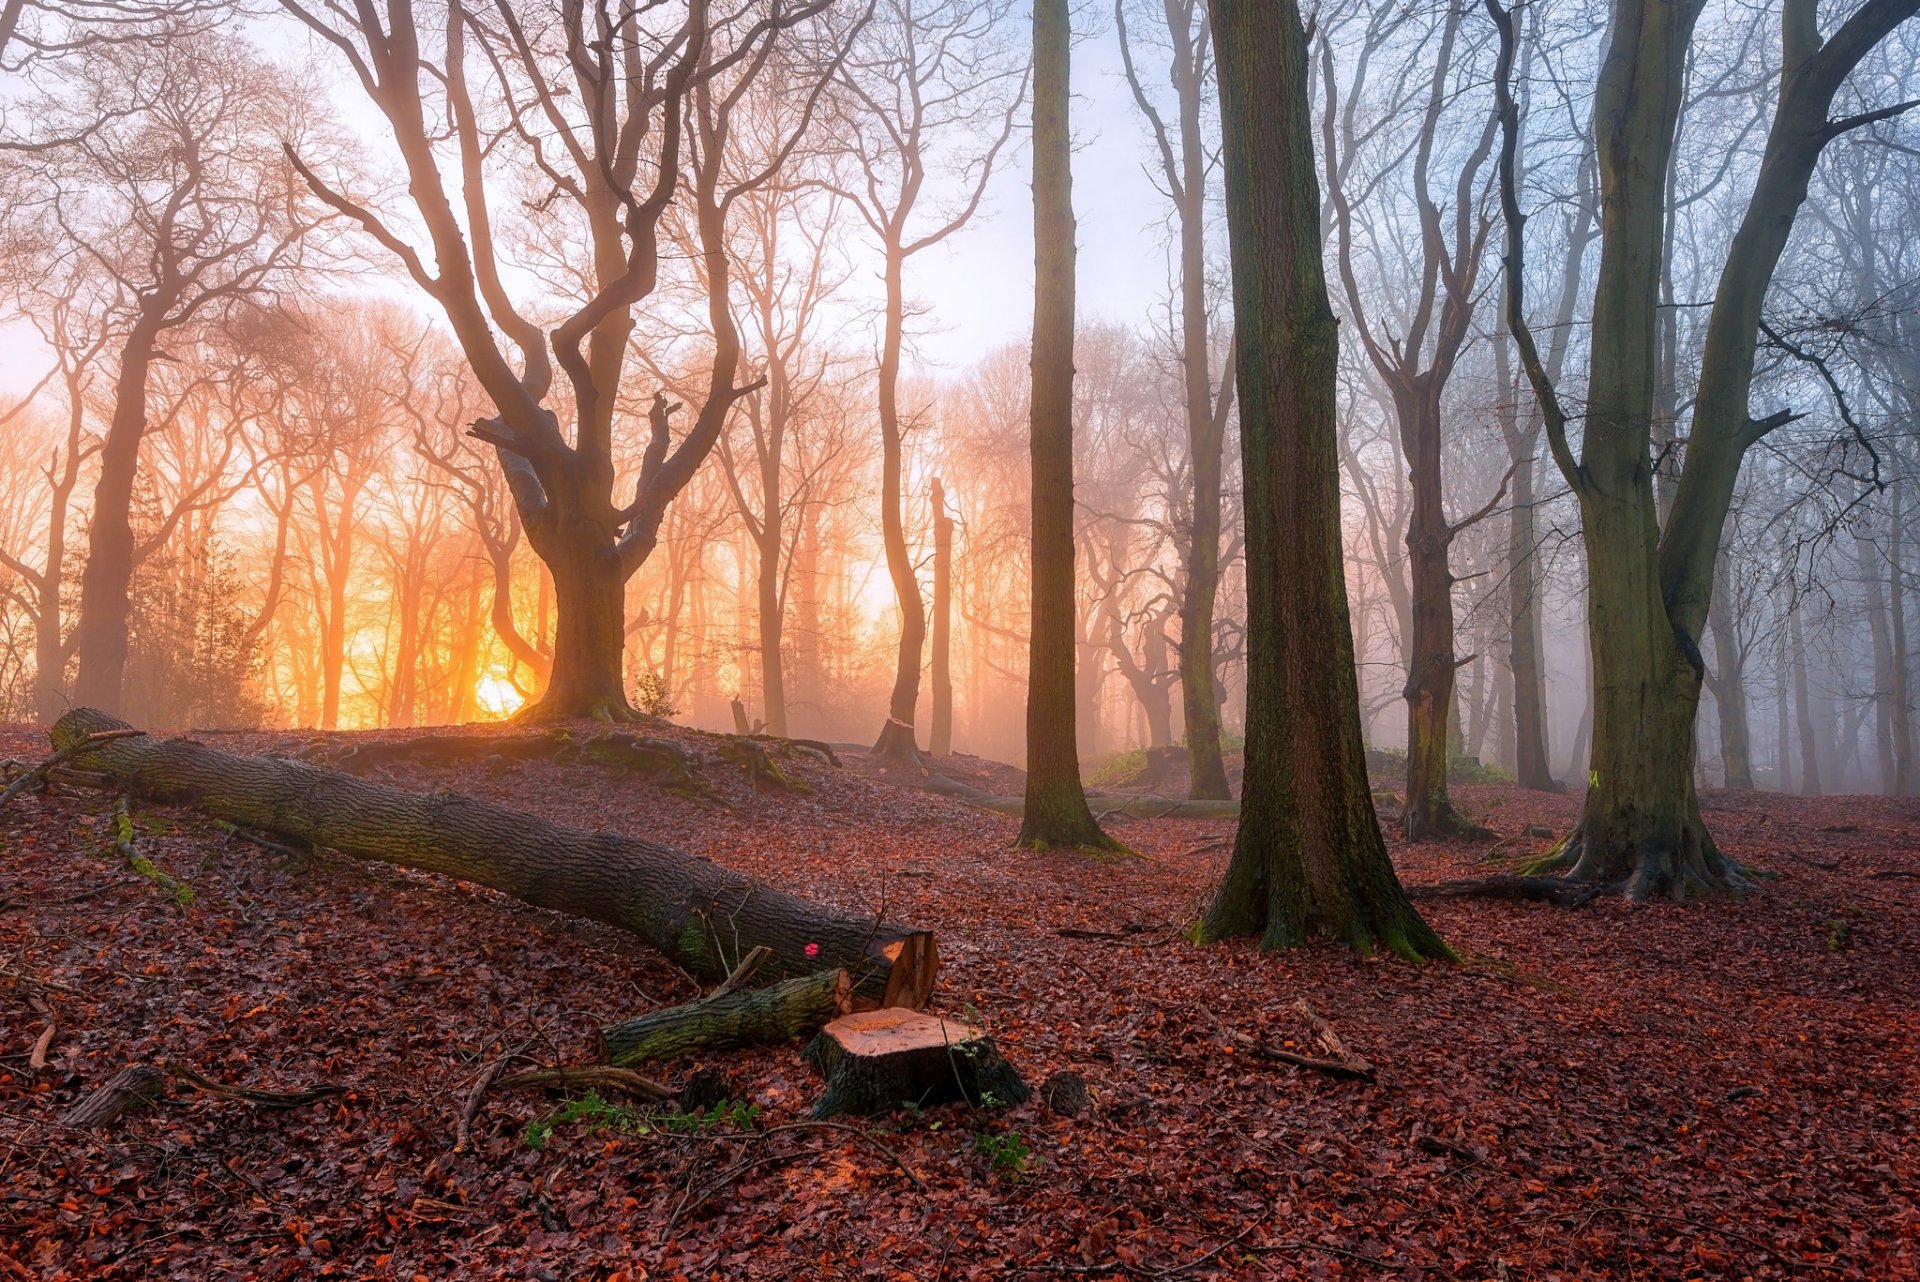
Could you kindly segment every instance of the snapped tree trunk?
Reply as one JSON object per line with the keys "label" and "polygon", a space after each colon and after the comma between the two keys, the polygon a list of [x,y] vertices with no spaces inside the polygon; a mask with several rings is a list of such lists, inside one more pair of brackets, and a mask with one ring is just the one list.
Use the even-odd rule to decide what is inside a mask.
{"label": "snapped tree trunk", "polygon": [[1248,583],[1246,768],[1241,819],[1229,868],[1201,927],[1205,937],[1257,934],[1268,948],[1295,945],[1326,934],[1366,951],[1377,943],[1408,957],[1449,957],[1451,952],[1414,909],[1397,880],[1379,829],[1365,768],[1342,549],[1337,444],[1338,331],[1324,282],[1319,199],[1311,132],[1306,41],[1296,0],[1210,0],[1220,91],[1236,335]]}
{"label": "snapped tree trunk", "polygon": [[1026,791],[1019,845],[1034,847],[1115,847],[1091,815],[1080,778],[1075,718],[1076,611],[1073,452],[1073,362],[1075,311],[1075,223],[1071,202],[1069,103],[1070,26],[1067,0],[1035,0],[1032,15],[1034,50],[1033,117],[1033,185],[1035,280],[1030,409],[1031,517],[1031,620],[1026,720]]}
{"label": "snapped tree trunk", "polygon": [[[759,976],[779,981],[838,966],[853,977],[857,999],[883,1005],[924,1006],[939,963],[932,933],[811,903],[672,847],[636,838],[571,829],[519,811],[450,793],[421,795],[298,762],[220,752],[185,738],[161,740],[143,736],[106,742],[73,758],[77,766],[106,773],[134,792],[156,801],[191,805],[221,820],[365,859],[432,872],[490,887],[539,907],[611,924],[633,933],[699,979],[723,980],[740,957],[759,944],[772,950]],[[64,715],[51,730],[56,748],[126,724],[89,708]]]}

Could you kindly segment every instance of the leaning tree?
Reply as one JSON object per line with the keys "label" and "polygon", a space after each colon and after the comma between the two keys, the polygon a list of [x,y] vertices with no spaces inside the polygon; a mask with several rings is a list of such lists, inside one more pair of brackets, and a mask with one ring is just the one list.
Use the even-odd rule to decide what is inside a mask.
{"label": "leaning tree", "polygon": [[1501,197],[1507,228],[1505,272],[1509,319],[1525,371],[1541,406],[1550,451],[1579,504],[1588,566],[1588,627],[1594,674],[1591,772],[1582,821],[1552,862],[1576,879],[1622,890],[1633,899],[1743,889],[1747,880],[1715,844],[1701,816],[1693,776],[1695,725],[1705,667],[1698,642],[1706,625],[1722,537],[1743,459],[1766,435],[1798,417],[1786,409],[1754,417],[1749,402],[1766,297],[1817,162],[1831,141],[1916,106],[1909,101],[1834,115],[1834,104],[1853,72],[1894,29],[1920,9],[1920,0],[1866,0],[1828,38],[1820,35],[1816,0],[1785,0],[1777,100],[1755,184],[1729,244],[1711,304],[1690,426],[1669,506],[1656,496],[1654,448],[1658,383],[1656,340],[1675,138],[1689,48],[1705,0],[1616,0],[1594,105],[1601,195],[1601,252],[1591,316],[1585,410],[1578,455],[1569,437],[1569,411],[1546,370],[1525,318],[1522,216],[1516,178],[1520,120],[1510,91],[1515,41],[1512,13],[1485,0],[1502,42],[1496,82],[1502,118]]}
{"label": "leaning tree", "polygon": [[[642,5],[582,0],[561,3],[446,4],[437,28],[408,0],[282,0],[282,5],[343,57],[387,125],[406,178],[406,199],[385,207],[294,158],[313,191],[379,243],[439,306],[496,412],[471,424],[469,434],[493,447],[510,486],[527,542],[552,572],[557,619],[547,690],[522,717],[630,719],[622,678],[626,583],[654,550],[667,508],[693,478],[747,387],[735,382],[739,346],[730,323],[716,324],[707,397],[676,444],[671,416],[681,407],[655,394],[631,502],[616,498],[619,410],[640,310],[661,283],[661,223],[682,187],[690,135],[702,127],[695,91],[720,81],[724,97],[765,61],[770,42],[827,9],[826,0],[769,0],[723,9],[704,0]],[[525,275],[509,251],[519,227],[502,227],[500,184],[515,176],[535,187],[524,217],[541,220],[568,260],[566,286],[518,298],[508,285]],[[728,317],[726,272],[710,273],[711,319]],[[745,182],[771,181],[778,165],[770,165]]]}

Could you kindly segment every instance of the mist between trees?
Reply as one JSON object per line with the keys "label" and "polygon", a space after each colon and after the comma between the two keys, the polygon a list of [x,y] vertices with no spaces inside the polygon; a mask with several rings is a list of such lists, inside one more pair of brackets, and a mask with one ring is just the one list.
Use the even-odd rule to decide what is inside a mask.
{"label": "mist between trees", "polygon": [[[240,14],[217,4],[12,3],[0,15],[8,69],[0,166],[10,378],[0,450],[0,718],[46,720],[81,702],[154,726],[398,726],[486,719],[664,714],[698,725],[1025,759],[1035,381],[1024,339],[959,370],[919,361],[915,341],[942,327],[942,300],[916,285],[920,264],[1023,212],[1038,98],[1028,12],[1001,0],[705,5],[295,3]],[[1913,5],[1876,0],[1830,13],[1620,0],[1651,32],[1617,85],[1601,74],[1610,9],[1586,0],[1537,0],[1517,9],[1332,3],[1313,10],[1302,65],[1328,295],[1339,322],[1334,444],[1359,715],[1377,774],[1404,775],[1410,830],[1457,828],[1447,781],[1505,771],[1527,786],[1643,790],[1642,757],[1685,827],[1695,785],[1912,792],[1912,520],[1920,357],[1920,132],[1898,108],[1920,93]],[[1113,57],[1113,116],[1161,199],[1138,209],[1138,311],[1080,319],[1070,347],[1071,489],[1071,552],[1071,717],[1080,761],[1211,798],[1236,793],[1248,713],[1249,574],[1220,98],[1205,6],[1120,2],[1077,12],[1076,57]],[[1026,263],[978,260],[968,270],[1003,277],[1023,310]],[[1657,686],[1658,714],[1619,692]]]}

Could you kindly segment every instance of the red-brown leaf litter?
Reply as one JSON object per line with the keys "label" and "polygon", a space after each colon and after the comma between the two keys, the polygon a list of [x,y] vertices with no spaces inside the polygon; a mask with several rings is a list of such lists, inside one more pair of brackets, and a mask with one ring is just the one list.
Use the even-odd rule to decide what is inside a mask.
{"label": "red-brown leaf litter", "polygon": [[[1748,901],[1646,906],[1437,901],[1423,906],[1465,962],[1422,966],[1321,946],[1275,955],[1246,942],[1199,948],[1181,936],[1224,867],[1230,821],[1114,820],[1137,859],[1011,849],[1017,822],[905,786],[850,758],[846,769],[794,759],[812,795],[752,791],[739,772],[710,771],[731,808],[581,765],[385,766],[372,774],[411,789],[451,788],[574,824],[666,840],[819,900],[935,929],[945,962],[933,1009],[983,1026],[1034,1087],[1065,1070],[1085,1078],[1091,1106],[1071,1116],[1041,1101],[979,1114],[956,1104],[832,1128],[800,1126],[820,1088],[795,1044],[648,1066],[670,1085],[718,1069],[738,1107],[689,1115],[617,1095],[494,1089],[482,1098],[469,1151],[454,1152],[461,1114],[482,1071],[510,1051],[527,1063],[591,1063],[601,1024],[698,995],[695,984],[629,936],[431,876],[250,844],[186,809],[132,803],[139,850],[192,893],[182,906],[114,849],[111,795],[68,785],[19,797],[0,821],[0,1275],[21,1278],[721,1279],[1362,1278],[1519,1282],[1596,1278],[1910,1278],[1920,1276],[1920,802],[1710,793],[1708,816],[1726,849],[1765,877]],[[185,1067],[226,1086],[278,1092],[334,1083],[345,1093],[284,1111],[192,1088],[177,1078],[158,1104],[94,1131],[59,1124],[76,1101],[132,1063]],[[1501,840],[1495,856],[1542,850],[1577,817],[1578,798],[1471,785],[1456,794]],[[1300,998],[1378,1071],[1374,1082],[1341,1079],[1251,1054],[1251,1043],[1313,1051]],[[1475,875],[1492,842],[1393,847],[1409,884]],[[43,734],[18,726],[0,735],[0,753],[28,761],[46,754]],[[299,749],[306,736],[221,735],[230,750]]]}

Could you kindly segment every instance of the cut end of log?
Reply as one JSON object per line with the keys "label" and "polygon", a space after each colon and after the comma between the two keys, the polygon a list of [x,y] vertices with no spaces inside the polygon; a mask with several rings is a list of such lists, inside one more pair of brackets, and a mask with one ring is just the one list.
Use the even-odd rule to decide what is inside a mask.
{"label": "cut end of log", "polygon": [[815,1118],[844,1113],[874,1113],[901,1106],[929,1106],[957,1100],[979,1108],[1002,1107],[1027,1100],[1030,1090],[982,1030],[897,1006],[846,1015],[826,1025],[807,1049],[806,1056],[827,1078],[827,1091],[814,1110]]}
{"label": "cut end of log", "polygon": [[915,931],[904,935],[878,950],[888,963],[887,980],[880,1006],[922,1010],[931,998],[940,964],[937,946],[933,934],[928,931]]}

